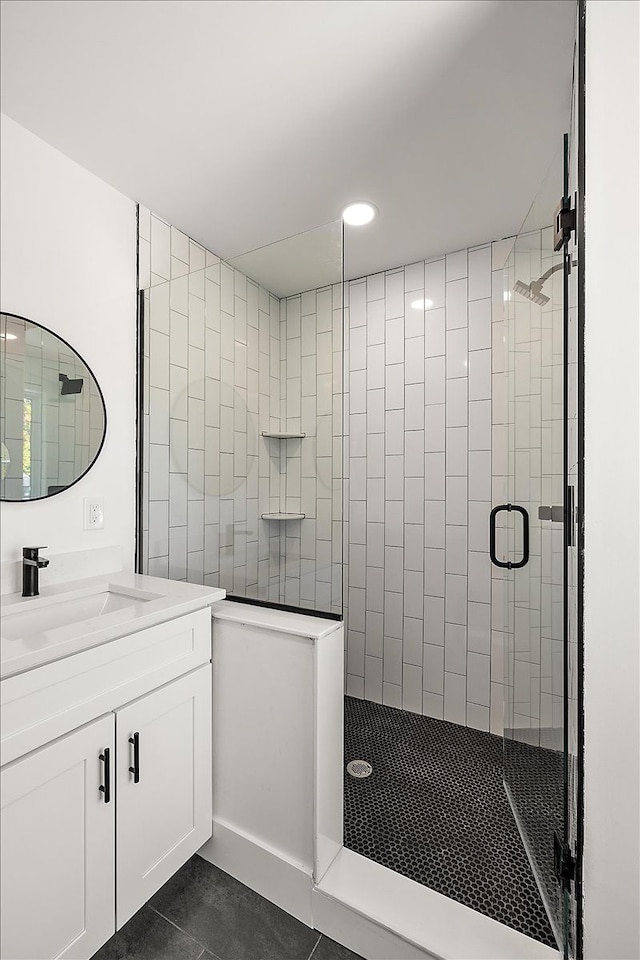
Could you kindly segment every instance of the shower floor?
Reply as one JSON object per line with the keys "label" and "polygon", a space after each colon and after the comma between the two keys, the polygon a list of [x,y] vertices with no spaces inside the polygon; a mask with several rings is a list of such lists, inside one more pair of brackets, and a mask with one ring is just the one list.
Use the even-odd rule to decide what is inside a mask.
{"label": "shower floor", "polygon": [[345,773],[345,847],[552,947],[557,946],[502,785],[502,738],[483,732],[352,697],[345,697],[345,763],[353,759],[367,760],[374,767],[370,777],[358,780]]}

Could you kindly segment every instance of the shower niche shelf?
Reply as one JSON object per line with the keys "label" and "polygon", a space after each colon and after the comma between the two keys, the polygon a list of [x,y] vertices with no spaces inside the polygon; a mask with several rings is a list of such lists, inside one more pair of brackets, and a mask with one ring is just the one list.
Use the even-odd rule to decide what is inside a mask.
{"label": "shower niche shelf", "polygon": [[305,513],[296,513],[278,512],[276,513],[265,513],[261,514],[261,519],[265,520],[284,521],[305,519]]}
{"label": "shower niche shelf", "polygon": [[[305,519],[305,513],[288,511],[286,510],[286,482],[285,478],[289,456],[291,450],[285,442],[276,447],[279,451],[281,481],[280,500],[280,505],[285,508],[277,511],[261,514],[261,519],[282,522]],[[305,438],[306,434],[300,431],[270,430],[271,431],[261,431],[262,438],[283,441]]]}

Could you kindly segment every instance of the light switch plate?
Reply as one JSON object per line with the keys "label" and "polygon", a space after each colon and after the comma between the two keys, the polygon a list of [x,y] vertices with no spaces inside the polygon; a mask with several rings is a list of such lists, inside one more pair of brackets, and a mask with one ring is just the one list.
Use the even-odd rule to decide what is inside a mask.
{"label": "light switch plate", "polygon": [[104,513],[103,498],[84,498],[84,530],[94,530],[103,529],[104,525]]}

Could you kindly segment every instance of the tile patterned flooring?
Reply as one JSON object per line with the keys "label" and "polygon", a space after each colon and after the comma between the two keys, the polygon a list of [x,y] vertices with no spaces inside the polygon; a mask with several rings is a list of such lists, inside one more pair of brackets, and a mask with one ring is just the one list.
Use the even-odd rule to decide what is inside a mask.
{"label": "tile patterned flooring", "polygon": [[374,772],[365,780],[345,775],[345,846],[554,948],[555,941],[524,849],[503,788],[502,739],[488,733],[347,696],[345,712],[345,763],[357,758],[371,762]]}
{"label": "tile patterned flooring", "polygon": [[553,860],[554,832],[563,837],[564,829],[563,802],[564,775],[562,752],[514,740],[506,740],[505,760],[509,773],[509,784],[512,797],[517,807],[522,827],[526,833],[531,854],[537,866],[542,886],[554,916],[561,918],[563,907],[561,889],[556,879]]}
{"label": "tile patterned flooring", "polygon": [[196,854],[163,886],[145,906],[93,956],[93,960],[313,960],[361,960],[357,955],[305,925]]}
{"label": "tile patterned flooring", "polygon": [[[373,774],[363,781],[345,776],[345,846],[553,947],[555,942],[502,786],[502,739],[486,733],[347,696],[345,720],[345,761],[364,758],[373,764]],[[191,858],[136,915],[95,954],[93,960],[360,960],[357,955],[305,925],[197,855]]]}

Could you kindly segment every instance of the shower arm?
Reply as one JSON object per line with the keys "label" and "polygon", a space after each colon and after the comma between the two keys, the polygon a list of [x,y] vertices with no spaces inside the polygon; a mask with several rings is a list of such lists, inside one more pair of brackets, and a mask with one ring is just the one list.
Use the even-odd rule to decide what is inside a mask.
{"label": "shower arm", "polygon": [[[560,262],[552,266],[546,271],[536,280],[531,283],[532,289],[534,286],[539,290],[543,285],[552,275],[554,273],[564,268],[564,263]],[[577,265],[577,261],[572,261],[571,263],[572,267]]]}
{"label": "shower arm", "polygon": [[563,268],[563,263],[561,262],[556,264],[551,267],[546,271],[535,281],[533,281],[536,285],[541,287],[552,275],[554,273]]}

